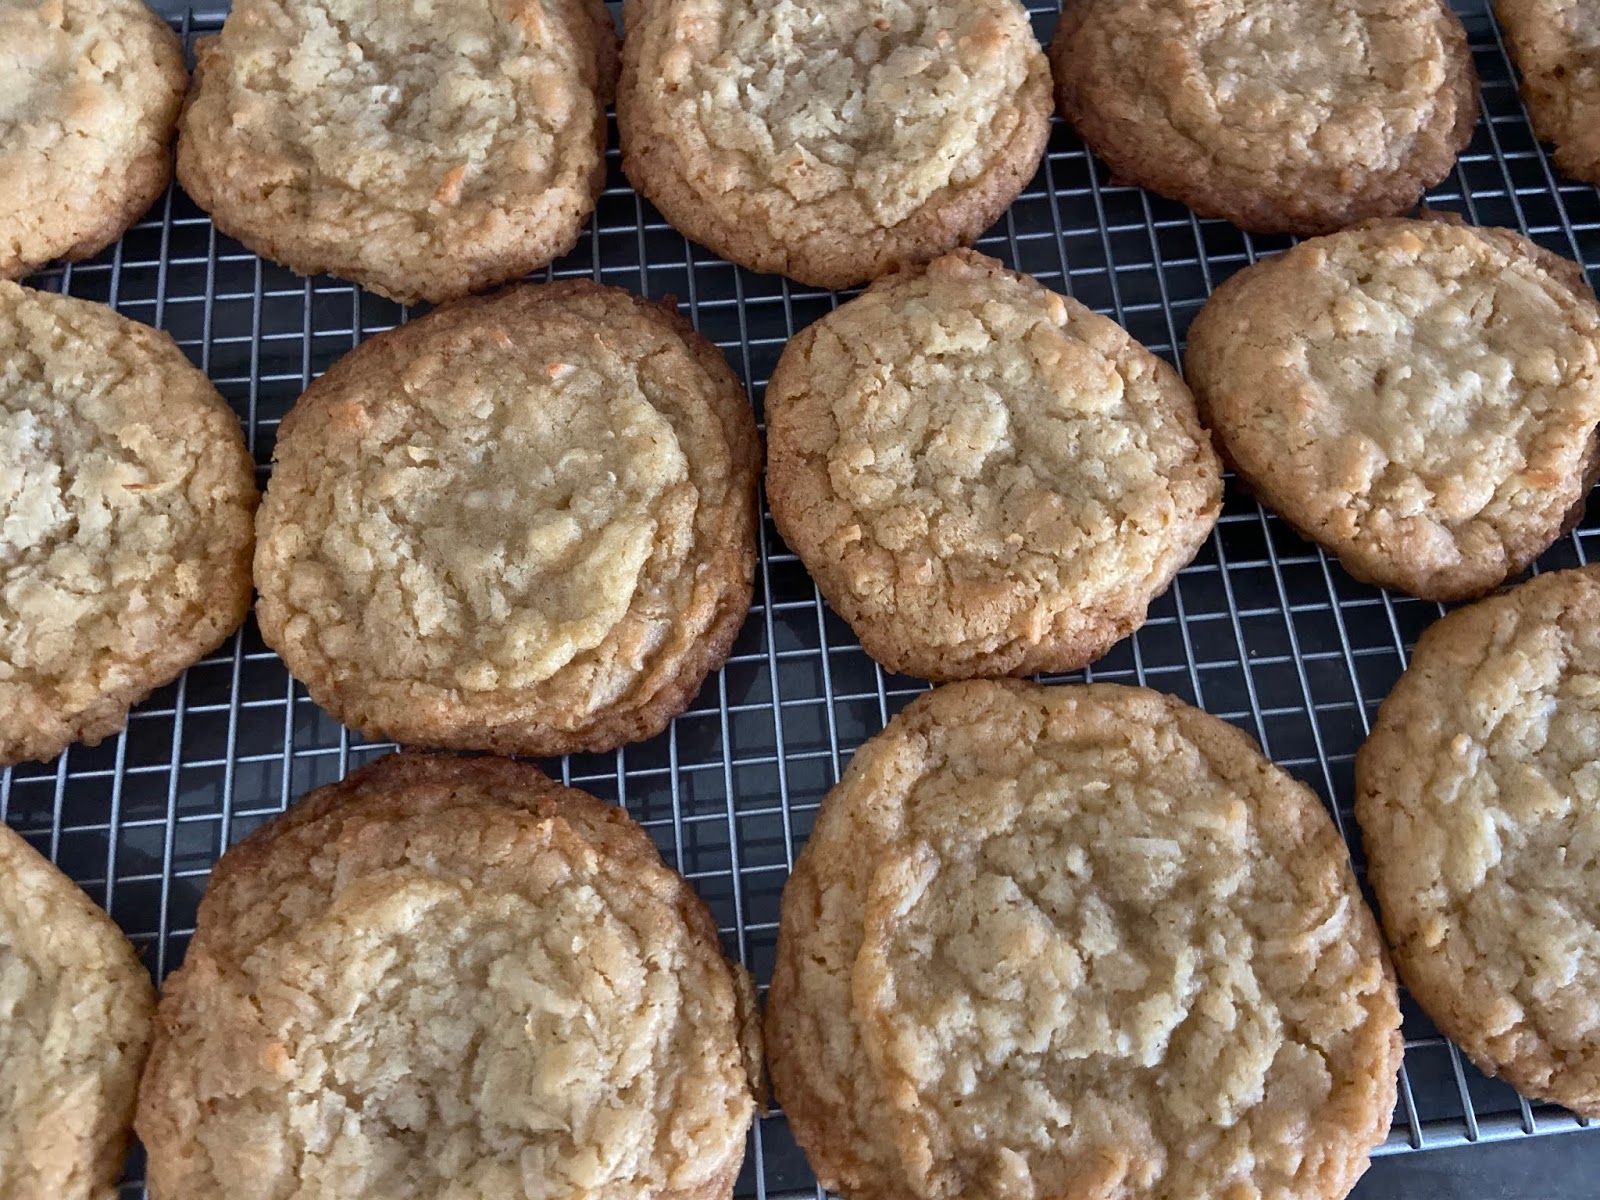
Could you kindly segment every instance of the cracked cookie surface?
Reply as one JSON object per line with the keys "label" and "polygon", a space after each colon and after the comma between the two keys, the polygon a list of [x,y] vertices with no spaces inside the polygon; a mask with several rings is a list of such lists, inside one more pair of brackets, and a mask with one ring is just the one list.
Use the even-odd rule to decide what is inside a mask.
{"label": "cracked cookie surface", "polygon": [[0,763],[52,758],[75,740],[92,745],[125,726],[129,708],[219,645],[243,620],[250,603],[255,474],[235,413],[167,335],[119,316],[102,305],[0,282]]}
{"label": "cracked cookie surface", "polygon": [[736,263],[822,287],[845,287],[974,240],[1004,212],[1035,172],[1049,135],[1050,67],[1017,0],[857,0],[820,6],[789,0],[629,0],[617,110],[624,168],[630,180],[682,232]]}
{"label": "cracked cookie surface", "polygon": [[954,683],[919,698],[862,747],[824,804],[785,891],[766,1031],[776,1095],[822,1183],[859,1200],[1015,1200],[1037,1196],[1179,1196],[1344,1197],[1389,1126],[1401,1053],[1396,986],[1341,842],[1319,800],[1228,724],[1156,692],[1108,685],[1045,687],[1011,681]]}
{"label": "cracked cookie surface", "polygon": [[523,275],[570,250],[593,208],[604,178],[605,105],[615,74],[616,44],[610,16],[598,0],[438,0],[397,6],[368,0],[237,0],[219,36],[199,43],[194,93],[181,121],[177,166],[179,181],[224,232],[301,274],[334,273],[401,302],[443,301]]}
{"label": "cracked cookie surface", "polygon": [[1357,813],[1363,831],[1371,879],[1399,969],[1409,989],[1440,1029],[1484,1069],[1526,1094],[1600,1117],[1600,901],[1592,884],[1600,857],[1600,566],[1543,574],[1513,589],[1450,614],[1425,631],[1356,760]]}
{"label": "cracked cookie surface", "polygon": [[0,1099],[0,1193],[10,1200],[114,1200],[122,1173],[140,1073],[150,1041],[155,992],[149,975],[121,930],[73,882],[8,827],[0,823]]}
{"label": "cracked cookie surface", "polygon": [[261,632],[320,704],[349,726],[404,743],[544,755],[607,749],[657,733],[690,702],[708,672],[722,664],[749,608],[756,552],[754,490],[761,456],[750,403],[723,357],[671,309],[583,281],[518,287],[492,297],[462,301],[371,339],[339,361],[301,397],[280,428],[275,468],[260,516],[256,566]]}
{"label": "cracked cookie surface", "polygon": [[1522,78],[1522,93],[1538,137],[1554,144],[1556,164],[1571,176],[1600,184],[1600,0],[1496,0],[1495,10]]}
{"label": "cracked cookie surface", "polygon": [[1068,0],[1050,49],[1060,111],[1115,175],[1254,232],[1327,233],[1363,218],[1402,214],[1452,169],[1478,118],[1478,84],[1464,29],[1442,0]]}
{"label": "cracked cookie surface", "polygon": [[978,253],[957,250],[927,266],[888,277],[803,331],[787,345],[766,391],[769,499],[777,528],[873,657],[890,669],[931,679],[1075,670],[1143,623],[1148,604],[1194,554],[1216,521],[1222,494],[1221,470],[1179,375],[1111,321]]}
{"label": "cracked cookie surface", "polygon": [[1509,230],[1469,227],[1453,221],[1380,220],[1305,243],[1236,274],[1216,290],[1188,332],[1187,376],[1225,454],[1244,481],[1303,535],[1324,545],[1359,579],[1433,600],[1479,596],[1520,572],[1577,521],[1600,464],[1600,310],[1580,268]]}
{"label": "cracked cookie surface", "polygon": [[138,1115],[154,1200],[374,1200],[391,1197],[564,1195],[579,1200],[727,1200],[743,1155],[760,1055],[749,976],[723,958],[711,914],[626,813],[510,760],[395,754],[312,794],[225,854],[213,872],[183,967],[166,981]]}
{"label": "cracked cookie surface", "polygon": [[87,259],[115,240],[158,199],[172,176],[170,143],[189,77],[177,35],[140,0],[0,0],[0,215],[0,278],[18,278],[58,258]]}

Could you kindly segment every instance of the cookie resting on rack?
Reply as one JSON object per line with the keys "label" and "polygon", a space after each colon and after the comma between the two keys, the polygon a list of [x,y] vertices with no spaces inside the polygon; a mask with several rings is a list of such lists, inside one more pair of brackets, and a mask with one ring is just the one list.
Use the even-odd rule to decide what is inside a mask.
{"label": "cookie resting on rack", "polygon": [[9,1200],[113,1200],[122,1174],[140,1074],[150,1041],[155,991],[148,973],[119,927],[68,878],[8,826],[0,822],[0,1195]]}
{"label": "cookie resting on rack", "polygon": [[138,1122],[153,1200],[397,1200],[546,1196],[575,1200],[730,1200],[757,1100],[760,1043],[749,976],[724,959],[711,913],[623,810],[553,782],[533,766],[500,759],[394,754],[308,796],[224,855],[213,871],[184,963],[163,988],[154,1046],[140,1091]]}
{"label": "cookie resting on rack", "polygon": [[1225,456],[1243,481],[1304,536],[1325,546],[1358,579],[1427,599],[1456,600],[1480,596],[1521,572],[1577,522],[1600,469],[1600,309],[1580,267],[1510,230],[1471,227],[1454,220],[1378,220],[1306,243],[1240,271],[1216,290],[1189,329],[1187,376]]}
{"label": "cookie resting on rack", "polygon": [[1451,170],[1479,119],[1479,89],[1465,31],[1445,0],[1067,0],[1050,49],[1060,112],[1121,181],[1140,185],[1252,232],[1321,234],[1369,217],[1402,215]]}
{"label": "cookie resting on rack", "polygon": [[1177,373],[1110,320],[985,256],[963,250],[886,278],[800,333],[787,345],[767,387],[768,495],[777,528],[873,658],[893,671],[932,679],[1077,670],[1144,623],[1148,606],[1196,552],[1219,517],[1222,472],[1190,393]]}
{"label": "cookie resting on rack", "polygon": [[605,108],[615,78],[617,50],[612,19],[600,0],[449,0],[445,3],[392,4],[376,0],[235,0],[218,36],[199,41],[194,91],[181,119],[176,170],[183,187],[223,232],[303,276],[329,272],[401,302],[443,301],[523,276],[571,249],[595,205],[604,180]]}
{"label": "cookie resting on rack", "polygon": [[0,764],[54,757],[76,740],[92,745],[125,727],[129,708],[221,644],[244,620],[251,597],[252,514],[257,500],[254,472],[235,413],[167,335],[122,317],[106,306],[0,281]]}
{"label": "cookie resting on rack", "polygon": [[681,232],[737,264],[820,287],[843,288],[971,242],[997,221],[1036,173],[1050,132],[1050,67],[1018,0],[835,0],[827,4],[771,0],[627,0],[617,115],[623,168],[632,184]]}
{"label": "cookie resting on rack", "polygon": [[761,453],[750,403],[723,356],[672,309],[584,281],[517,287],[495,296],[461,301],[364,342],[313,383],[283,422],[259,527],[256,573],[261,633],[318,703],[349,727],[406,744],[539,755],[608,750],[658,733],[693,700],[707,674],[722,665],[749,609],[756,560],[755,491]]}
{"label": "cookie resting on rack", "polygon": [[1557,1103],[1585,1116],[1600,1117],[1600,904],[1594,883],[1600,859],[1600,566],[1549,573],[1447,616],[1425,631],[1356,760],[1356,812],[1363,832],[1371,880],[1398,967],[1409,991],[1441,1030],[1481,1067],[1529,1096]]}
{"label": "cookie resting on rack", "polygon": [[776,963],[767,1010],[767,1041],[777,1098],[822,1184],[852,1200],[1024,1200],[1031,1197],[1258,1197],[1262,1200],[1337,1200],[1347,1194],[1389,1128],[1402,1049],[1396,984],[1338,834],[1315,794],[1274,765],[1236,728],[1167,696],[1137,688],[980,681],[948,685],[916,700],[862,747],[823,805],[783,896]]}
{"label": "cookie resting on rack", "polygon": [[140,0],[0,0],[0,278],[19,278],[57,259],[87,259],[118,238],[162,196],[172,175],[171,140],[189,79],[181,44],[173,31]]}
{"label": "cookie resting on rack", "polygon": [[1554,144],[1556,165],[1572,177],[1600,184],[1600,0],[1496,0],[1495,10],[1522,78],[1522,92],[1536,135]]}

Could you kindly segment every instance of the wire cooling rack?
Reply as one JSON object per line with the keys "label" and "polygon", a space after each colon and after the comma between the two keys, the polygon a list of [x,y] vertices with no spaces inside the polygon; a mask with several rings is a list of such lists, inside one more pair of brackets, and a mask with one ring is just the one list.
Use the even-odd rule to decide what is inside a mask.
{"label": "wire cooling rack", "polygon": [[[857,746],[927,685],[879,670],[821,598],[766,518],[754,605],[730,660],[666,734],[610,755],[575,756],[546,765],[564,781],[628,806],[712,906],[727,944],[764,983],[771,971],[781,888],[821,798]],[[101,901],[134,941],[159,980],[182,960],[209,869],[221,851],[309,790],[392,748],[362,741],[314,706],[249,623],[224,648],[137,708],[124,735],[0,775],[0,814]],[[1416,638],[1441,608],[1359,584],[1231,485],[1219,528],[1135,635],[1077,678],[1146,684],[1195,702],[1256,736],[1271,757],[1316,789],[1351,839],[1352,757]],[[94,261],[46,273],[29,282],[109,304],[133,319],[167,329],[239,411],[264,483],[278,423],[305,385],[360,340],[406,319],[401,307],[331,279],[302,280],[223,237],[176,188],[124,239]],[[1188,323],[1216,283],[1289,239],[1253,237],[1134,188],[1116,187],[1059,121],[1039,176],[979,247],[1116,319],[1152,349],[1176,361]],[[838,297],[738,269],[684,240],[624,183],[612,137],[609,183],[585,240],[546,275],[590,277],[656,298],[673,294],[695,325],[726,352],[757,403],[785,340],[838,303]],[[1499,33],[1482,0],[1461,4],[1482,84],[1483,117],[1468,153],[1428,202],[1482,224],[1515,226],[1600,278],[1600,190],[1561,178],[1531,134]],[[1476,1071],[1407,1000],[1401,1096],[1385,1153],[1543,1135],[1585,1125],[1562,1109],[1530,1103]],[[777,1113],[758,1122],[736,1194],[761,1198],[811,1190],[815,1182]],[[1544,570],[1600,558],[1600,511],[1540,560]],[[187,39],[218,29],[222,11],[196,8],[173,18]],[[1056,21],[1054,0],[1030,0],[1041,39]],[[124,1196],[142,1196],[142,1158],[134,1151]]]}

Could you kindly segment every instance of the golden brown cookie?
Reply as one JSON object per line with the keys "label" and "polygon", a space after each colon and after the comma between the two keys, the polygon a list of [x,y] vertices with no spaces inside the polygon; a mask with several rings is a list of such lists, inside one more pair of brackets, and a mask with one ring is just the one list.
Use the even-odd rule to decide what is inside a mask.
{"label": "golden brown cookie", "polygon": [[1520,572],[1577,522],[1600,465],[1600,311],[1579,267],[1509,230],[1401,219],[1377,221],[1309,242],[1239,272],[1216,290],[1188,332],[1187,375],[1220,447],[1243,480],[1302,534],[1329,549],[1360,580],[1446,601],[1482,595]]}
{"label": "golden brown cookie", "polygon": [[1331,232],[1364,218],[1402,214],[1449,172],[1471,137],[1479,112],[1478,83],[1465,32],[1444,0],[1067,0],[1050,51],[1060,111],[1116,176],[1187,204],[1202,216],[1221,217],[1249,231],[1312,234]]}
{"label": "golden brown cookie", "polygon": [[611,19],[600,0],[451,0],[446,4],[396,5],[373,0],[236,0],[219,36],[199,43],[195,89],[181,121],[177,166],[179,181],[222,231],[302,275],[329,272],[402,302],[445,300],[521,276],[572,249],[604,183],[605,102],[615,76],[616,44]]}
{"label": "golden brown cookie", "polygon": [[155,992],[151,979],[120,929],[77,886],[8,827],[0,823],[0,1195],[9,1200],[113,1200],[122,1173],[139,1077],[150,1041]]}
{"label": "golden brown cookie", "polygon": [[935,679],[1077,670],[1143,623],[1147,608],[1207,537],[1221,509],[1221,468],[1178,374],[1111,321],[974,251],[955,251],[928,265],[889,276],[799,334],[787,345],[767,387],[768,495],[776,526],[872,656],[893,671]]}
{"label": "golden brown cookie", "polygon": [[274,470],[260,515],[256,572],[261,632],[318,703],[354,729],[403,743],[543,755],[612,748],[662,731],[725,659],[749,608],[756,555],[754,491],[761,456],[750,403],[722,355],[670,309],[591,282],[571,281],[462,301],[371,339],[340,360],[304,394],[281,426]]}
{"label": "golden brown cookie", "polygon": [[861,749],[824,803],[785,893],[766,1027],[773,1081],[791,1127],[824,1185],[855,1200],[1019,1200],[1025,1196],[1343,1198],[1388,1130],[1402,1050],[1395,980],[1335,829],[1315,795],[1264,759],[1251,739],[1225,723],[1157,692],[1107,685],[1046,688],[1012,681],[954,684],[920,697]]}
{"label": "golden brown cookie", "polygon": [[163,193],[172,175],[170,143],[188,80],[181,43],[171,29],[140,0],[0,0],[0,278],[17,279],[56,259],[87,259],[121,236]]}
{"label": "golden brown cookie", "polygon": [[1585,1115],[1600,1116],[1600,846],[1600,566],[1550,573],[1449,615],[1426,630],[1356,760],[1357,812],[1383,922],[1406,986],[1439,1027],[1482,1068],[1530,1096],[1559,1103]]}
{"label": "golden brown cookie", "polygon": [[617,111],[623,167],[629,179],[680,231],[729,260],[756,271],[777,272],[818,287],[846,287],[972,241],[997,220],[1034,175],[1048,138],[1051,98],[1049,66],[1018,0],[841,0],[823,5],[792,0],[627,0]]}
{"label": "golden brown cookie", "polygon": [[241,624],[250,604],[255,474],[235,413],[167,335],[120,316],[105,306],[0,282],[0,764],[54,757],[75,740],[92,745],[123,728],[130,707],[214,649]]}
{"label": "golden brown cookie", "polygon": [[749,976],[722,957],[714,920],[683,878],[663,865],[648,835],[621,811],[510,760],[394,755],[318,791],[226,853],[214,869],[183,967],[166,981],[137,1113],[153,1200],[346,1200],[547,1195],[583,1200],[727,1200],[742,1159],[760,1055]]}
{"label": "golden brown cookie", "polygon": [[1589,182],[1600,183],[1600,0],[1496,0],[1495,9],[1522,78],[1522,92],[1537,136],[1554,144],[1556,164],[1566,173]]}

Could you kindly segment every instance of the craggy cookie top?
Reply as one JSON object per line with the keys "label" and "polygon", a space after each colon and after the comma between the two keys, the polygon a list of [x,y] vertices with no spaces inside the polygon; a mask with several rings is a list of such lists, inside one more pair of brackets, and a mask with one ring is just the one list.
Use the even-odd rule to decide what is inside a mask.
{"label": "craggy cookie top", "polygon": [[1443,0],[1068,0],[1050,52],[1063,114],[1118,175],[1248,229],[1307,233],[1329,232],[1362,217],[1397,214],[1413,206],[1425,187],[1448,173],[1478,117],[1478,89],[1464,31]]}
{"label": "craggy cookie top", "polygon": [[1507,230],[1480,229],[1443,221],[1383,220],[1308,242],[1238,273],[1216,291],[1189,331],[1188,378],[1225,450],[1243,478],[1293,525],[1334,552],[1357,577],[1432,599],[1479,595],[1522,570],[1576,518],[1600,464],[1600,312],[1579,268]]}
{"label": "craggy cookie top", "polygon": [[256,560],[262,632],[317,699],[347,723],[412,743],[555,753],[649,735],[674,715],[723,656],[748,607],[754,555],[753,489],[760,456],[749,402],[721,355],[673,313],[616,290],[581,282],[519,288],[487,299],[461,302],[371,340],[340,361],[302,397],[281,428]]}
{"label": "craggy cookie top", "polygon": [[214,871],[184,965],[165,985],[155,1047],[141,1092],[138,1130],[149,1151],[151,1192],[159,1200],[239,1200],[554,1195],[585,1199],[726,1200],[741,1159],[754,1104],[750,1071],[759,1060],[749,979],[723,959],[710,913],[626,814],[509,760],[393,756],[314,794],[225,855]]}
{"label": "craggy cookie top", "polygon": [[171,177],[169,145],[188,79],[181,46],[175,34],[140,0],[0,0],[0,193],[0,278],[16,278],[58,257],[86,258],[114,239],[154,201]]}
{"label": "craggy cookie top", "polygon": [[397,5],[365,0],[237,0],[218,38],[201,43],[194,96],[183,117],[177,169],[184,186],[227,233],[304,274],[330,270],[401,301],[441,300],[524,274],[570,248],[594,203],[603,177],[604,107],[614,70],[615,44],[609,16],[597,0],[429,0]]}
{"label": "craggy cookie top", "polygon": [[931,257],[987,229],[1033,175],[1049,132],[1049,69],[1022,6],[1014,0],[861,0],[819,6],[794,0],[628,0],[618,116],[628,177],[681,229],[734,261],[822,286],[842,286],[881,274],[901,262]]}
{"label": "craggy cookie top", "polygon": [[113,1200],[121,1175],[138,1082],[150,1039],[155,993],[150,977],[121,931],[79,888],[7,826],[0,823],[0,1099],[0,1194],[11,1200]]}
{"label": "craggy cookie top", "polygon": [[243,620],[249,603],[254,473],[235,414],[165,334],[128,320],[101,305],[0,282],[0,762],[52,757],[75,739],[93,743],[122,727],[129,706],[213,648]]}
{"label": "craggy cookie top", "polygon": [[1370,875],[1399,966],[1411,991],[1441,1028],[1488,1071],[1525,1092],[1595,1117],[1600,1113],[1600,894],[1593,881],[1600,862],[1600,566],[1551,573],[1447,616],[1424,633],[1357,760],[1357,813],[1364,832]]}
{"label": "craggy cookie top", "polygon": [[1338,835],[1314,794],[1266,761],[1243,733],[1173,699],[1142,689],[979,682],[949,685],[917,700],[860,750],[825,802],[784,896],[776,969],[768,1007],[768,1041],[778,1098],[824,1184],[862,1200],[1111,1196],[1343,1197],[1388,1127],[1401,1051],[1396,988]]}
{"label": "craggy cookie top", "polygon": [[1563,170],[1579,178],[1600,184],[1600,0],[1496,0],[1496,13],[1506,33],[1523,80],[1523,92],[1538,136],[1555,143],[1555,159]]}
{"label": "craggy cookie top", "polygon": [[928,266],[888,277],[801,333],[787,347],[768,387],[769,497],[779,529],[874,657],[893,669],[931,678],[1076,669],[1142,622],[1148,604],[1192,556],[1217,519],[1222,477],[1190,395],[1176,373],[1109,320],[974,251],[956,251]]}

